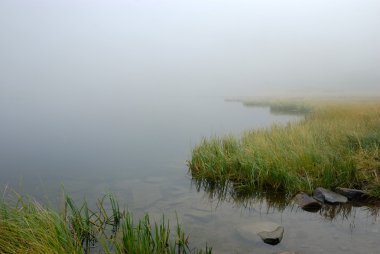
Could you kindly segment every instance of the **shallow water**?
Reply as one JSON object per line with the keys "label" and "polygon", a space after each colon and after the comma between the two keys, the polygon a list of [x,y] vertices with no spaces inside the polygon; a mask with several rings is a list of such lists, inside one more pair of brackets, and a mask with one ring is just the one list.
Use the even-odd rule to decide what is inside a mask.
{"label": "shallow water", "polygon": [[[124,204],[138,216],[148,212],[158,219],[163,213],[174,222],[177,214],[193,245],[202,245],[206,242],[213,247],[216,253],[270,253],[283,250],[300,251],[304,253],[378,253],[378,240],[380,236],[380,224],[374,210],[364,207],[350,207],[337,214],[331,212],[333,208],[316,213],[309,213],[292,206],[283,207],[261,200],[221,200],[196,187],[188,175],[186,162],[190,157],[191,149],[204,137],[227,134],[239,135],[244,130],[268,126],[274,123],[282,124],[300,119],[299,115],[271,115],[269,108],[254,108],[244,107],[239,103],[226,102],[220,97],[190,97],[138,98],[129,97],[106,100],[102,103],[89,101],[85,103],[47,102],[3,101],[0,114],[3,121],[0,127],[0,182],[22,193],[55,203],[59,199],[62,188],[77,199],[84,197],[91,202],[108,190],[114,192]],[[284,240],[274,247],[263,243],[256,234],[243,233],[242,229],[263,221],[275,222],[285,227]]]}

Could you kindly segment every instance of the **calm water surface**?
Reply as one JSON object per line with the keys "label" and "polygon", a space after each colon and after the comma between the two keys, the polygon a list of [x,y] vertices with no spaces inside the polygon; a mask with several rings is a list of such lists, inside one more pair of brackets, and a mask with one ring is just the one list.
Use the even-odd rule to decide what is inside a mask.
{"label": "calm water surface", "polygon": [[[108,98],[103,101],[34,101],[22,100],[2,101],[0,109],[1,124],[0,129],[0,181],[2,186],[7,185],[24,194],[28,194],[54,202],[59,199],[62,187],[77,199],[85,198],[91,202],[107,191],[115,192],[123,205],[124,204],[138,216],[148,212],[157,219],[164,213],[174,221],[176,211],[180,220],[194,245],[207,243],[214,247],[215,253],[270,253],[283,250],[300,251],[304,253],[378,253],[378,240],[380,236],[380,226],[374,210],[364,207],[350,207],[333,217],[334,212],[327,210],[317,213],[309,213],[292,206],[280,209],[271,206],[264,200],[253,200],[241,202],[232,200],[224,201],[212,197],[201,188],[198,192],[187,173],[186,160],[190,159],[191,148],[204,137],[227,134],[240,135],[244,130],[269,126],[274,123],[284,124],[300,119],[296,116],[273,115],[268,108],[247,108],[238,103],[226,103],[223,98],[201,97],[130,98]],[[241,230],[263,221],[277,222],[285,227],[284,239],[278,246],[265,245],[256,234],[243,234]]]}

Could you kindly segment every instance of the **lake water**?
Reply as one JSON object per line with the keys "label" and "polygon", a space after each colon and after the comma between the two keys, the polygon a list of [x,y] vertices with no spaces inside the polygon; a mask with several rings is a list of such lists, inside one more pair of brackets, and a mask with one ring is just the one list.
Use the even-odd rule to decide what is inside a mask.
{"label": "lake water", "polygon": [[[240,135],[244,130],[269,126],[274,123],[285,124],[290,121],[300,120],[299,116],[271,114],[269,108],[244,107],[241,103],[226,102],[221,97],[184,97],[136,98],[132,96],[124,99],[119,98],[91,101],[63,101],[59,99],[42,101],[14,100],[0,101],[0,182],[2,186],[7,185],[23,194],[29,194],[41,200],[48,200],[53,203],[60,199],[63,188],[76,199],[85,198],[91,202],[104,193],[110,191],[116,193],[122,205],[124,203],[137,217],[147,212],[157,219],[164,213],[174,223],[177,214],[192,244],[202,246],[207,242],[218,253],[272,253],[276,251],[289,250],[305,253],[378,253],[378,240],[380,236],[380,224],[376,215],[377,210],[366,207],[331,207],[317,213],[309,213],[291,205],[280,209],[264,200],[220,200],[201,188],[197,190],[189,175],[186,160],[190,159],[191,149],[204,137],[227,134]],[[255,233],[247,237],[240,232],[249,225],[267,221],[274,222],[285,226],[284,240],[274,247],[263,243]],[[341,209],[340,214],[333,210]]]}

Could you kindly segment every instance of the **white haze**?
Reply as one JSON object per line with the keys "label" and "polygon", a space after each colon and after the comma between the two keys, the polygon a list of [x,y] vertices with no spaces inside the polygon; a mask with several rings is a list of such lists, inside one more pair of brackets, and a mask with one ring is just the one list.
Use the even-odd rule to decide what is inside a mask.
{"label": "white haze", "polygon": [[21,100],[44,102],[43,106],[56,101],[74,101],[108,99],[122,100],[129,97],[178,96],[210,96],[325,95],[341,96],[350,95],[380,95],[380,1],[362,0],[204,0],[117,0],[69,0],[56,1],[48,0],[1,0],[0,5],[0,103]]}

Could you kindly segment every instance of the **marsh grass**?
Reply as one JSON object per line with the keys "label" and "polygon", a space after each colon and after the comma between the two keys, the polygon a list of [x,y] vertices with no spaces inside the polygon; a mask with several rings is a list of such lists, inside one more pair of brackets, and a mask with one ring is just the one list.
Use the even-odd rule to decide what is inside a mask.
{"label": "marsh grass", "polygon": [[215,137],[204,139],[192,150],[192,157],[188,164],[192,176],[195,180],[205,182],[207,186],[232,186],[234,193],[274,192],[283,193],[288,199],[298,191],[312,192],[314,188],[321,186],[332,189],[338,187],[359,188],[368,191],[373,197],[380,197],[380,156],[379,152],[380,140],[380,103],[375,101],[363,102],[340,102],[323,101],[323,103],[313,101],[304,106],[311,109],[303,120],[285,125],[274,125],[269,128],[248,131],[238,138],[233,136]]}
{"label": "marsh grass", "polygon": [[2,199],[0,205],[0,253],[83,253],[82,246],[76,241],[64,219],[58,214],[29,198],[18,196],[15,203]]}
{"label": "marsh grass", "polygon": [[69,195],[65,195],[63,213],[58,213],[46,207],[31,199],[14,194],[7,199],[5,194],[0,202],[0,253],[115,253],[119,254],[126,253],[136,253],[176,254],[188,253],[209,254],[213,250],[207,246],[203,249],[190,248],[188,236],[184,232],[177,219],[177,225],[175,233],[171,233],[171,228],[168,221],[163,217],[162,221],[151,223],[149,215],[137,220],[133,220],[133,215],[125,210],[120,210],[118,202],[114,195],[108,194],[99,199],[94,209],[90,209],[85,200],[78,206]]}
{"label": "marsh grass", "polygon": [[116,253],[154,254],[158,253],[183,254],[189,253],[206,254],[211,254],[213,249],[207,246],[203,249],[190,248],[189,241],[189,237],[185,235],[184,231],[179,224],[177,218],[177,223],[174,236],[171,232],[169,223],[163,215],[161,222],[152,224],[148,215],[146,215],[141,219],[135,222],[132,215],[128,214],[125,221],[122,225],[122,229],[121,240],[116,242]]}
{"label": "marsh grass", "polygon": [[245,106],[248,107],[269,107],[271,113],[276,115],[284,115],[282,114],[291,115],[303,115],[312,112],[312,106],[310,105],[310,101],[306,101],[300,98],[288,99],[279,99],[263,98],[261,99],[247,99],[239,101]]}

